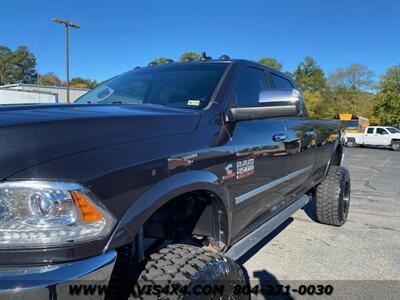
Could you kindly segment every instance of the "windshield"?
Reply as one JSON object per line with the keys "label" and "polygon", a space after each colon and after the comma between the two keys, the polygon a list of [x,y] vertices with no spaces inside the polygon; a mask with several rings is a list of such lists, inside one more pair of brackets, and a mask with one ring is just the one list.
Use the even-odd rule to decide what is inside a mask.
{"label": "windshield", "polygon": [[388,127],[386,128],[389,132],[394,134],[395,133],[400,133],[400,130],[396,128],[392,127]]}
{"label": "windshield", "polygon": [[343,124],[346,129],[358,129],[358,121],[342,121]]}
{"label": "windshield", "polygon": [[75,103],[82,104],[86,103],[97,104],[143,104],[141,103],[163,105],[173,107],[197,109],[201,109],[207,106],[216,87],[227,65],[226,63],[179,63],[138,69],[122,74],[105,82],[101,85],[79,98]]}

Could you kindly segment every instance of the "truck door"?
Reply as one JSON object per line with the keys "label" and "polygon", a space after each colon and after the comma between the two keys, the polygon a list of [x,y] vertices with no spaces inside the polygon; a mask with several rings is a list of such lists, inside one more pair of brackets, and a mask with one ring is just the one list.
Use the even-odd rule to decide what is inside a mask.
{"label": "truck door", "polygon": [[[275,211],[283,199],[282,186],[280,179],[287,175],[287,159],[284,145],[287,135],[281,118],[267,118],[263,119],[245,120],[235,122],[231,134],[232,141],[236,155],[236,161],[230,167],[235,176],[229,180],[236,181],[231,185],[231,193],[234,199],[233,212],[232,237],[236,240],[265,221],[268,216]],[[260,92],[271,88],[264,69],[248,66],[242,68],[232,92],[231,98],[233,103],[238,107],[246,107],[257,106]]]}
{"label": "truck door", "polygon": [[385,128],[377,127],[374,135],[375,145],[386,146],[390,144],[390,137],[389,133]]}
{"label": "truck door", "polygon": [[[287,180],[283,189],[285,197],[288,201],[296,196],[296,192],[304,188],[308,178],[312,173],[315,159],[316,137],[316,129],[313,121],[309,120],[307,116],[303,115],[304,116],[285,118],[283,120],[287,134],[287,138],[285,142],[285,147],[288,154],[288,171]],[[270,72],[271,79],[274,88],[281,89],[289,89],[291,90],[295,88],[290,81],[282,77],[275,73]]]}
{"label": "truck door", "polygon": [[365,132],[364,135],[364,144],[375,145],[375,132],[374,134],[375,128],[373,127],[368,127]]}

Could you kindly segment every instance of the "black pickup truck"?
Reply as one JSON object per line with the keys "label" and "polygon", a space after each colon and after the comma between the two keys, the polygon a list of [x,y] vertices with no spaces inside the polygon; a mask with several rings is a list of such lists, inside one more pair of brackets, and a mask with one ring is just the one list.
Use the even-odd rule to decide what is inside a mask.
{"label": "black pickup truck", "polygon": [[247,60],[235,60],[224,57],[218,60],[203,59],[199,61],[173,62],[134,69],[107,81],[78,99],[74,104],[4,106],[0,111],[0,298],[8,296],[26,299],[61,299],[70,297],[70,285],[88,278],[109,285],[108,298],[116,292],[117,298],[139,296],[129,288],[136,282],[151,284],[187,284],[188,290],[200,282],[227,282],[223,296],[233,293],[232,283],[247,284],[242,269],[235,261],[299,209],[312,200],[316,202],[316,218],[321,223],[340,226],[346,222],[350,198],[350,178],[347,170],[340,166],[343,158],[339,124],[335,121],[309,120],[301,94],[291,78],[277,71]]}

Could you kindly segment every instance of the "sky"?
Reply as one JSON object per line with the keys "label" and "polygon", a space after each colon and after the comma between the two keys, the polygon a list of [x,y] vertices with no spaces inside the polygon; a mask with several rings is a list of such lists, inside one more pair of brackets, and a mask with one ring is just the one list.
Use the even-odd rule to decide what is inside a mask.
{"label": "sky", "polygon": [[243,0],[215,1],[203,0],[198,1],[116,0],[0,0],[0,44],[14,49],[20,45],[25,45],[36,55],[38,73],[53,72],[65,80],[65,34],[63,25],[51,22],[51,18],[58,17],[68,19],[81,25],[81,29],[70,29],[70,77],[80,76],[101,81],[137,66],[144,66],[157,57],[162,56],[177,59],[185,51],[205,52],[215,58],[227,53],[230,57],[256,60],[262,57],[274,57],[283,64],[284,70],[293,71],[305,56],[312,56],[328,75],[339,67],[345,67],[352,63],[365,64],[379,76],[389,67],[400,63],[400,0],[318,0]]}

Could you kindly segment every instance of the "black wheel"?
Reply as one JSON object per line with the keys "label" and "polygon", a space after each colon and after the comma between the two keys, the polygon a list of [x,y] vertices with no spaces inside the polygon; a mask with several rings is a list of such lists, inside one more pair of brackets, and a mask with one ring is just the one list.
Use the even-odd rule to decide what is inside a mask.
{"label": "black wheel", "polygon": [[396,141],[394,142],[392,142],[391,147],[392,150],[395,151],[400,151],[400,142]]}
{"label": "black wheel", "polygon": [[[138,281],[138,286],[150,285],[154,286],[158,285],[163,286],[175,286],[178,290],[182,289],[183,294],[175,295],[167,295],[163,294],[152,298],[163,299],[249,299],[249,297],[244,295],[235,295],[234,290],[234,285],[240,285],[242,288],[247,282],[240,266],[234,261],[221,255],[194,246],[182,244],[171,244],[160,250],[159,252],[152,254],[144,269],[140,275]],[[216,287],[215,294],[210,288]],[[218,290],[222,285],[222,289]]]}
{"label": "black wheel", "polygon": [[317,219],[320,223],[337,226],[343,225],[347,220],[350,202],[350,175],[347,169],[343,167],[331,166],[325,179],[317,188],[316,199],[316,215]]}
{"label": "black wheel", "polygon": [[346,146],[352,148],[356,147],[356,142],[353,140],[351,139],[346,142]]}

